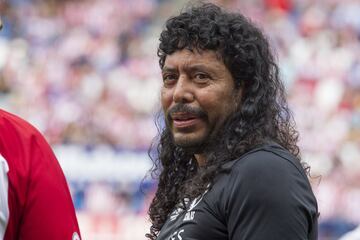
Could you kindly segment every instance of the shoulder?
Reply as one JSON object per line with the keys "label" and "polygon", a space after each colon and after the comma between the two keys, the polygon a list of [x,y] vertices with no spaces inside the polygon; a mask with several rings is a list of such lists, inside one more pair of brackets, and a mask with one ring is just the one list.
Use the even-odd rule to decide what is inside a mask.
{"label": "shoulder", "polygon": [[23,133],[19,136],[23,136],[28,134],[37,135],[41,135],[36,128],[29,123],[23,119],[13,114],[0,109],[0,124],[1,136],[4,136],[4,133],[12,133],[19,132]]}
{"label": "shoulder", "polygon": [[307,179],[306,175],[302,166],[299,160],[287,150],[278,145],[272,144],[268,144],[257,148],[250,151],[239,158],[226,164],[223,168],[229,168],[231,169],[230,173],[231,177],[241,178],[244,180],[248,180],[247,177],[251,177],[252,180],[260,178],[265,178],[270,175],[270,177],[274,177],[274,175],[281,175],[278,177],[285,178],[295,176],[295,175],[301,178]]}
{"label": "shoulder", "polygon": [[225,168],[230,168],[229,173],[222,177],[222,181],[226,182],[224,192],[228,199],[240,199],[245,197],[249,200],[258,201],[263,201],[265,198],[268,201],[274,200],[274,202],[284,203],[287,200],[292,201],[295,196],[302,198],[310,199],[314,204],[316,201],[309,182],[299,160],[285,149],[277,145],[265,145],[249,152],[238,159],[226,164]]}
{"label": "shoulder", "polygon": [[[232,239],[238,239],[238,236],[251,239],[266,239],[266,237],[273,239],[305,239],[308,232],[312,231],[314,225],[316,221],[317,208],[317,204],[309,182],[299,160],[285,149],[277,145],[265,145],[252,150],[235,160],[225,164],[224,168],[229,168],[218,178],[213,187],[222,191],[217,196],[218,215],[228,223]],[[251,232],[249,229],[255,229]]]}
{"label": "shoulder", "polygon": [[15,115],[0,109],[0,150],[3,155],[17,155],[17,153],[25,152],[30,151],[31,148],[34,148],[47,150],[49,147],[45,139],[42,135],[36,128],[26,121],[19,117]]}

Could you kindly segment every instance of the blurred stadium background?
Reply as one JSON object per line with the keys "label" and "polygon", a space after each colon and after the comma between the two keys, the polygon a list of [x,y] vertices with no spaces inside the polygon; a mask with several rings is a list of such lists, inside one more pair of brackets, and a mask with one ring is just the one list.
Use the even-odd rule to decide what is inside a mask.
{"label": "blurred stadium background", "polygon": [[[159,108],[158,92],[161,82],[156,53],[159,34],[166,18],[179,12],[186,2],[182,1],[150,0],[4,0],[0,2],[0,9],[4,28],[0,35],[0,107],[17,114],[30,121],[43,133],[52,145],[68,179],[84,240],[132,240],[143,239],[149,225],[146,212],[156,184],[149,178],[142,179],[151,166],[146,151],[157,130],[153,124],[154,114]],[[320,239],[337,239],[360,223],[360,0],[224,0],[217,2],[231,9],[239,9],[264,29],[277,53],[282,74],[301,137],[302,159],[311,165],[313,187],[318,199],[320,214]]]}

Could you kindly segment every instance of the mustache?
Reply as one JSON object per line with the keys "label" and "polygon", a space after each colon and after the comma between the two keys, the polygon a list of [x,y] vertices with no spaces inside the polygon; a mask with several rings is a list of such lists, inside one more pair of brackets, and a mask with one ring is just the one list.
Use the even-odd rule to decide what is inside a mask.
{"label": "mustache", "polygon": [[166,116],[168,120],[170,120],[172,119],[171,115],[179,112],[186,113],[193,115],[199,118],[205,118],[207,115],[207,113],[203,110],[200,108],[195,108],[188,105],[187,104],[179,103],[174,106],[167,112]]}

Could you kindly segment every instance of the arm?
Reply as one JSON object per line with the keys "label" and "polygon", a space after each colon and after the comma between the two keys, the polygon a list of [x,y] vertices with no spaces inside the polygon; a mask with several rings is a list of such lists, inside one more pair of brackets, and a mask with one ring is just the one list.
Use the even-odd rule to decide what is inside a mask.
{"label": "arm", "polygon": [[23,214],[23,224],[19,235],[21,239],[52,239],[57,240],[74,239],[73,234],[79,234],[79,229],[71,197],[66,180],[58,162],[50,147],[44,139],[39,133],[35,133],[31,139],[31,148],[29,151],[31,158],[29,184],[27,194],[27,198]]}
{"label": "arm", "polygon": [[72,235],[80,234],[74,208],[66,180],[58,162],[50,147],[41,134],[33,127],[23,120],[11,114],[0,110],[0,152],[8,164],[7,180],[8,178],[8,190],[6,193],[8,198],[9,216],[4,238],[4,240],[22,239],[23,240],[41,239],[64,240],[79,240]]}
{"label": "arm", "polygon": [[255,240],[260,240],[264,239],[271,240],[304,240],[309,238],[315,227],[316,223],[316,215],[317,211],[316,202],[309,184],[306,178],[292,162],[288,160],[270,152],[262,151],[255,154],[252,154],[238,162],[231,173],[229,185],[227,192],[228,197],[226,201],[225,210],[230,239]]}

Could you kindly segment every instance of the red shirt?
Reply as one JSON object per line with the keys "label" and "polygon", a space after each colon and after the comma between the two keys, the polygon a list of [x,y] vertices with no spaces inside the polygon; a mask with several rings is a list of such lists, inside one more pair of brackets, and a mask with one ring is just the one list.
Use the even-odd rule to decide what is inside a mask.
{"label": "red shirt", "polygon": [[80,234],[73,204],[66,180],[59,164],[49,145],[43,137],[33,126],[21,119],[0,109],[0,176],[0,193],[3,192],[2,197],[0,196],[0,240],[4,235],[4,240],[76,240],[80,239]]}

